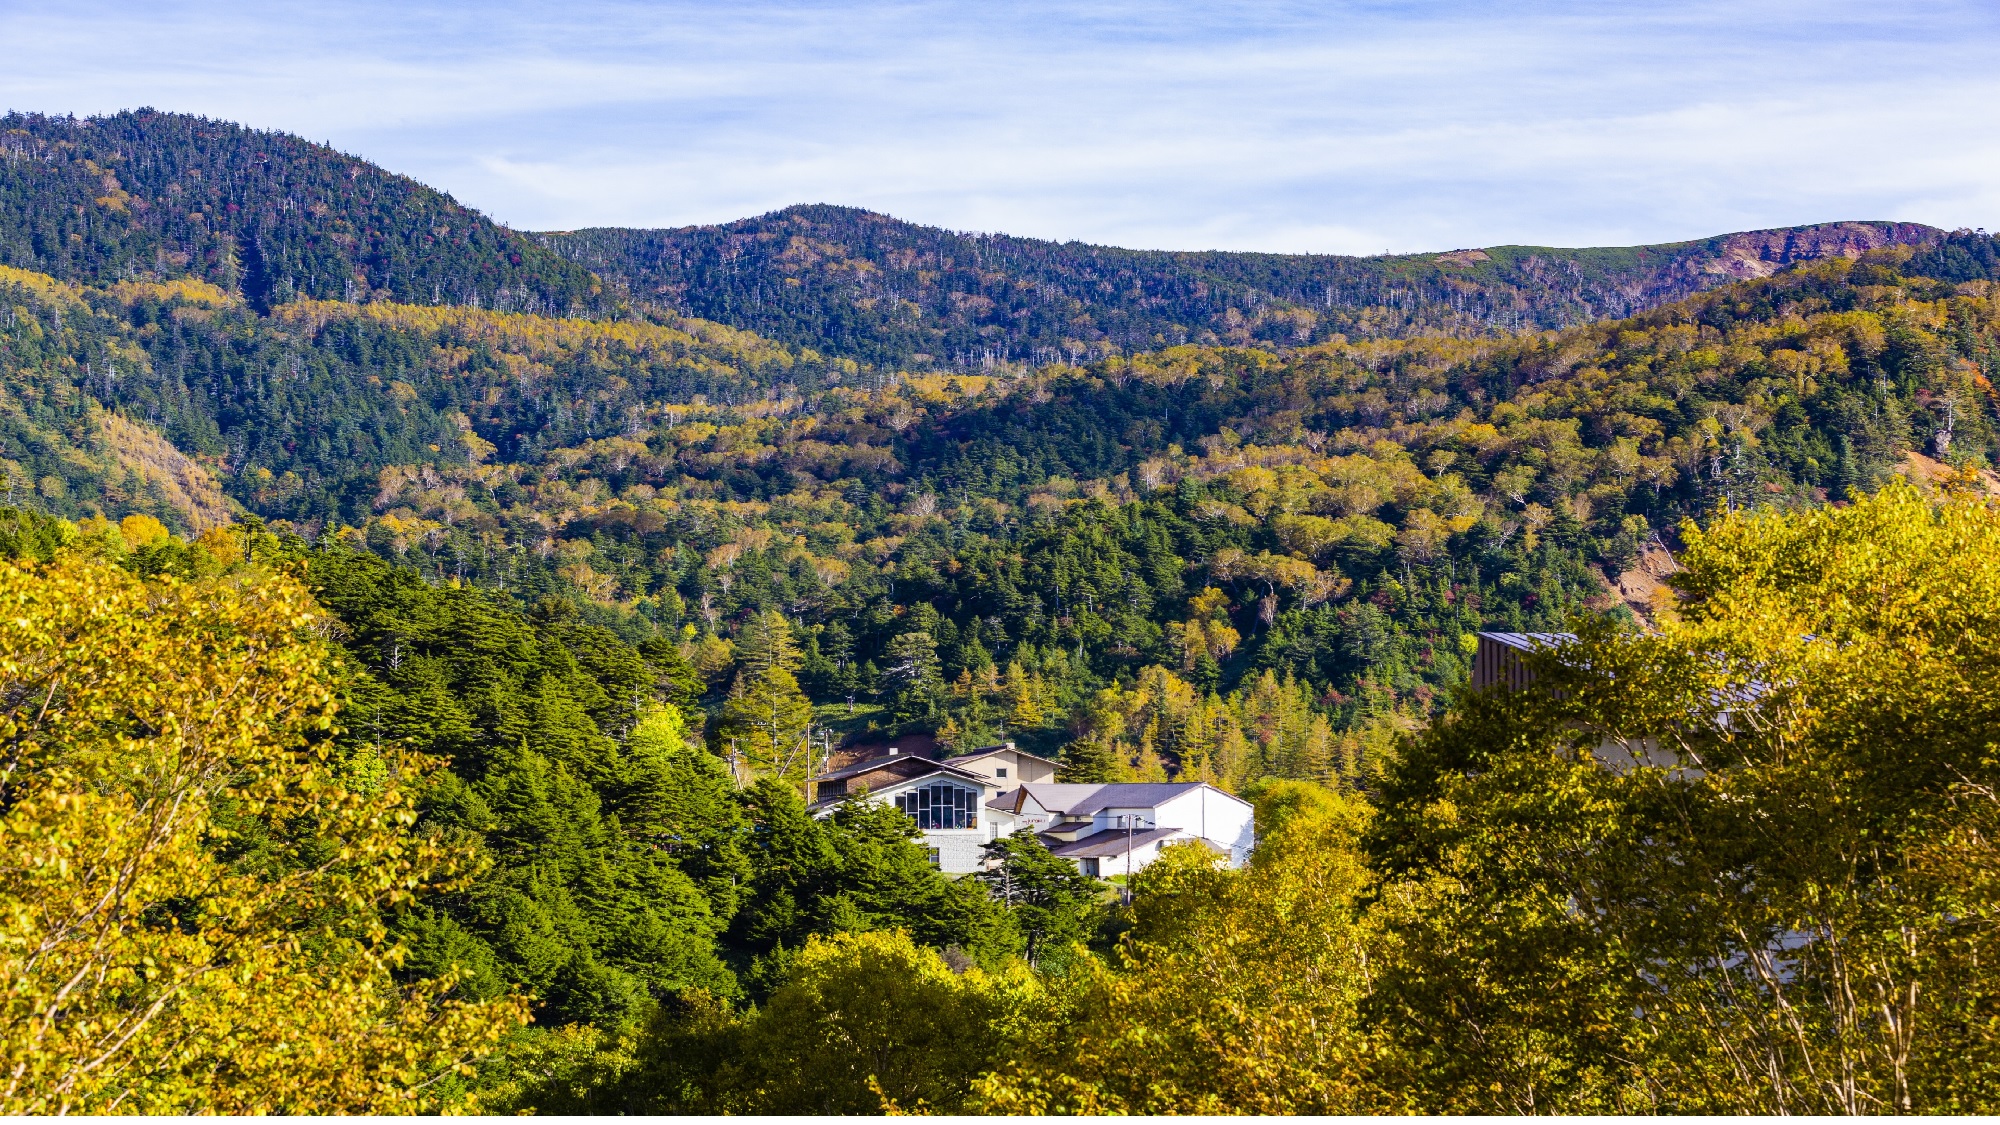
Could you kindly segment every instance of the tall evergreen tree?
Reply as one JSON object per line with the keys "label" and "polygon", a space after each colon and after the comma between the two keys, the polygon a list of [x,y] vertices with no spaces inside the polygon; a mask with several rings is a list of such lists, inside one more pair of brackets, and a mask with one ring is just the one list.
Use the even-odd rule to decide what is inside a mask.
{"label": "tall evergreen tree", "polygon": [[739,670],[712,737],[750,776],[775,778],[802,787],[812,766],[808,739],[813,710],[794,676],[801,657],[784,616],[770,609],[755,617],[739,642]]}
{"label": "tall evergreen tree", "polygon": [[1032,831],[1024,829],[996,839],[984,848],[989,864],[976,876],[1008,910],[1013,924],[1026,941],[1024,955],[1030,963],[1039,963],[1071,944],[1089,939],[1097,925],[1103,883],[1082,873],[1074,862],[1053,856]]}

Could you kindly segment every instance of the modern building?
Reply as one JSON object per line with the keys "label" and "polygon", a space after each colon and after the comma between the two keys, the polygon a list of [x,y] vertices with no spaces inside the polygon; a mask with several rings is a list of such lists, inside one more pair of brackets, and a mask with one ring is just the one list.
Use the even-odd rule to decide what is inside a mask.
{"label": "modern building", "polygon": [[1541,649],[1558,647],[1575,639],[1573,633],[1550,633],[1478,632],[1470,685],[1475,689],[1498,688],[1517,691],[1533,680],[1533,674],[1520,657]]}
{"label": "modern building", "polygon": [[915,821],[939,869],[952,874],[972,873],[984,867],[986,844],[1025,828],[1034,831],[1053,853],[1071,860],[1087,874],[1107,877],[1137,872],[1157,858],[1163,845],[1199,840],[1235,865],[1245,861],[1256,840],[1251,805],[1206,783],[1055,784],[1056,763],[1005,743],[940,760],[902,754],[892,746],[887,754],[832,771],[818,778],[813,813],[824,817],[851,798],[894,805]]}
{"label": "modern building", "polygon": [[[1535,681],[1534,671],[1521,659],[1526,655],[1544,649],[1558,648],[1577,639],[1573,633],[1551,633],[1478,632],[1470,686],[1475,690],[1518,691]],[[1692,778],[1702,776],[1704,771],[1697,763],[1683,762],[1655,736],[1603,732],[1590,752],[1604,768],[1621,773],[1640,767],[1665,768],[1677,776]],[[1731,724],[1730,706],[1752,704],[1766,690],[1765,685],[1752,683],[1728,698],[1716,697],[1716,720],[1725,729]]]}
{"label": "modern building", "polygon": [[1085,874],[1107,877],[1137,872],[1156,859],[1162,846],[1194,839],[1225,856],[1232,867],[1246,860],[1255,842],[1254,811],[1249,803],[1205,783],[1114,783],[1110,784],[1025,784],[989,802],[998,835],[1026,828],[1036,831],[1054,854],[1074,861]]}

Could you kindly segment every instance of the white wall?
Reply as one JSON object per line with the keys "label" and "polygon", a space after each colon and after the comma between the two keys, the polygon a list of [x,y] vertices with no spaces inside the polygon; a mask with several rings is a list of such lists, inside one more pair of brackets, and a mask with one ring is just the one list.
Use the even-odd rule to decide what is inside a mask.
{"label": "white wall", "polygon": [[989,834],[976,830],[938,830],[923,833],[924,845],[938,850],[938,868],[948,874],[966,874],[979,870],[984,857],[983,849]]}
{"label": "white wall", "polygon": [[[991,793],[983,789],[975,806],[976,827],[967,829],[940,829],[921,832],[923,845],[938,850],[938,868],[948,874],[965,874],[980,870],[984,858],[983,846],[997,836],[996,828],[1012,832],[1012,815],[984,807]],[[936,775],[926,775],[918,778],[909,779],[870,793],[867,798],[870,803],[894,807],[896,797],[905,791],[941,781]],[[943,779],[971,788],[964,778]],[[819,815],[831,815],[831,807]]]}
{"label": "white wall", "polygon": [[1177,828],[1193,836],[1205,839],[1228,854],[1231,866],[1245,862],[1255,842],[1253,809],[1245,803],[1206,785],[1160,804],[1156,811],[1158,826]]}
{"label": "white wall", "polygon": [[[1093,814],[1093,833],[1109,831],[1124,832],[1129,822],[1132,831],[1139,831],[1158,826],[1177,826],[1158,819],[1158,813],[1154,806],[1136,807],[1108,807]],[[1125,817],[1137,818],[1128,822]]]}

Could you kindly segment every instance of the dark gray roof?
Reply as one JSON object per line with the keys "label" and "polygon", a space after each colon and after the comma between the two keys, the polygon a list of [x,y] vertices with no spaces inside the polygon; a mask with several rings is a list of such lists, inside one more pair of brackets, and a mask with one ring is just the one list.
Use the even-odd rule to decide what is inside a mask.
{"label": "dark gray roof", "polygon": [[1039,804],[1052,812],[1073,816],[1090,816],[1103,809],[1116,807],[1151,808],[1202,787],[1204,783],[1127,783],[1093,784],[1031,783],[1018,787]]}
{"label": "dark gray roof", "polygon": [[[1522,633],[1483,631],[1476,635],[1519,651],[1527,652],[1556,647],[1576,641],[1575,633]],[[1715,706],[1725,708],[1731,704],[1751,704],[1760,700],[1771,692],[1772,685],[1762,681],[1749,681],[1741,685],[1725,687],[1711,692],[1710,699]]]}
{"label": "dark gray roof", "polygon": [[1052,855],[1064,858],[1086,858],[1124,855],[1128,848],[1135,849],[1182,834],[1182,830],[1175,828],[1152,828],[1128,833],[1122,830],[1104,830],[1071,842],[1055,844],[1049,848]]}
{"label": "dark gray roof", "polygon": [[1575,635],[1568,633],[1521,633],[1484,631],[1476,635],[1491,639],[1510,648],[1526,652],[1544,648],[1555,647],[1576,640]]}

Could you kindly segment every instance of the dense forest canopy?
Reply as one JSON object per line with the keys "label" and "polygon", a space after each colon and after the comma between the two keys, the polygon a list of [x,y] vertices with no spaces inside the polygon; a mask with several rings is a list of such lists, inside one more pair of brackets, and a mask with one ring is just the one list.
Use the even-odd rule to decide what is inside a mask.
{"label": "dense forest canopy", "polygon": [[1724,505],[1811,504],[1877,485],[1916,451],[1935,463],[1984,465],[1993,448],[1994,309],[1985,280],[1940,281],[1904,273],[1921,264],[1978,273],[1992,253],[1981,236],[1955,236],[1923,263],[1901,248],[1803,266],[1618,321],[1489,340],[1437,336],[1267,349],[1191,345],[1011,377],[876,374],[703,321],[592,322],[460,308],[299,300],[262,315],[221,289],[189,281],[81,287],[10,273],[5,467],[9,494],[71,516],[140,508],[189,531],[234,506],[316,538],[336,534],[431,573],[534,596],[565,594],[629,638],[668,636],[704,662],[711,701],[729,688],[727,647],[755,613],[778,608],[802,630],[810,694],[891,705],[914,690],[886,678],[898,637],[928,637],[944,684],[993,672],[985,693],[925,688],[901,713],[997,738],[1007,691],[1045,693],[1043,738],[1073,736],[1094,693],[1157,667],[1225,695],[1266,673],[1299,679],[1339,729],[1365,714],[1420,713],[1461,672],[1460,637],[1483,624],[1538,629],[1581,605],[1615,602],[1607,586],[1680,520]]}
{"label": "dense forest canopy", "polygon": [[[0,869],[23,933],[102,893],[114,931],[73,962],[98,974],[90,1005],[146,1004],[189,1053],[144,1050],[104,1077],[34,1044],[64,1009],[39,960],[0,961],[24,1037],[0,1042],[47,1090],[0,1092],[9,1107],[848,1112],[927,1108],[1054,1111],[1976,1106],[1976,1091],[1905,1049],[1903,1077],[1831,1092],[1809,1077],[1821,1054],[1874,1068],[1873,1019],[1833,1005],[1807,1050],[1773,1040],[1778,1023],[1700,1033],[1730,988],[1794,1002],[1737,971],[1789,933],[1908,923],[1956,894],[1963,925],[1907,971],[1955,990],[1954,1028],[1984,1026],[1978,886],[1988,769],[1951,744],[1960,784],[1849,770],[1877,729],[1945,737],[1907,719],[1928,688],[1776,719],[1876,820],[1828,819],[1855,850],[1889,832],[1913,876],[1881,900],[1857,859],[1778,848],[1729,816],[1821,792],[1719,724],[1690,735],[1747,773],[1582,775],[1569,735],[1624,714],[1584,688],[1636,652],[1657,708],[1720,697],[1686,663],[1754,625],[1749,661],[1804,660],[1781,640],[1842,627],[1858,640],[1827,667],[1859,684],[1864,651],[1977,682],[1977,655],[1937,655],[1948,621],[1814,618],[1848,589],[1753,561],[1985,549],[2000,446],[2000,253],[1986,233],[1855,222],[1609,251],[1509,248],[1384,258],[1150,253],[935,231],[844,208],[799,208],[721,228],[517,235],[414,183],[299,139],[143,110],[89,121],[13,115],[0,133],[0,589],[23,608],[4,656],[17,758],[0,777],[0,825],[49,856],[77,855],[99,819],[187,807],[166,834],[100,833],[91,862]],[[1029,837],[995,842],[990,877],[952,881],[933,869],[906,816],[860,802],[815,819],[801,800],[808,753],[920,736],[946,751],[1014,739],[1078,781],[1204,781],[1256,799],[1263,844],[1242,873],[1187,852],[1146,874],[1128,907]],[[1590,849],[1620,832],[1674,842],[1688,871],[1809,871],[1743,916],[1689,883],[1675,907],[1708,929],[1663,938],[1619,855]],[[313,937],[253,963],[279,995],[337,978],[353,1005],[246,1008],[271,1041],[314,1061],[280,1084],[264,1054],[204,1086],[229,1051],[229,948],[286,931]],[[1581,629],[1583,655],[1545,670],[1575,690],[1499,703],[1464,694],[1475,631]],[[158,664],[157,707],[203,717],[227,699],[242,731],[189,774],[153,769],[183,745],[126,699]],[[1603,925],[1564,920],[1566,857],[1588,856]],[[1895,581],[1979,621],[1958,577],[1920,566]],[[233,660],[277,653],[233,696],[175,638]],[[1536,982],[1544,1007],[1449,976],[1460,962]],[[1739,850],[1707,852],[1667,830],[1698,812]],[[1690,988],[1648,993],[1644,957],[1683,966]],[[326,841],[344,832],[395,863],[369,873]],[[143,983],[153,949],[187,967],[185,986]],[[1670,1041],[1686,1071],[1631,1061]],[[1132,1051],[1176,1045],[1135,1084]],[[1742,1043],[1762,1052],[1755,1077],[1729,1070]],[[162,874],[98,885],[121,862]]]}
{"label": "dense forest canopy", "polygon": [[[1687,530],[1675,605],[1650,636],[1584,618],[1572,643],[1534,655],[1524,688],[1467,695],[1363,778],[1252,781],[1261,837],[1248,867],[1232,871],[1200,844],[1169,848],[1118,903],[1026,832],[993,843],[986,872],[957,882],[934,871],[900,811],[853,800],[819,821],[776,776],[737,788],[720,760],[688,739],[672,647],[626,644],[552,600],[524,613],[488,591],[430,582],[365,554],[238,526],[182,541],[142,514],[115,524],[0,512],[7,676],[42,703],[8,713],[15,746],[0,803],[7,941],[0,949],[7,1105],[27,1110],[730,1112],[1703,1112],[1991,1110],[1996,1051],[1993,700],[2000,522],[1991,496],[1969,476],[1930,496],[1898,481],[1845,507],[1732,513]],[[799,658],[773,613],[745,656],[769,690]]]}
{"label": "dense forest canopy", "polygon": [[1735,280],[1763,276],[1798,262],[1897,245],[1930,246],[1945,232],[1908,223],[1838,223],[1735,234],[1676,244],[1586,249],[1514,246],[1367,257],[1257,253],[1144,251],[928,228],[850,207],[799,206],[720,226],[660,230],[594,229],[536,235],[545,245],[626,288],[634,299],[748,329],[776,340],[887,367],[980,371],[1002,366],[1068,363],[1186,344],[1292,347],[1334,339],[1446,333],[1482,336],[1620,317]]}
{"label": "dense forest canopy", "polygon": [[281,132],[253,130],[226,122],[145,109],[84,119],[15,113],[0,117],[0,264],[96,285],[137,278],[203,280],[239,295],[260,310],[299,298],[365,300],[375,295],[406,302],[565,312],[599,307],[603,289],[593,276],[437,191],[330,148]]}

